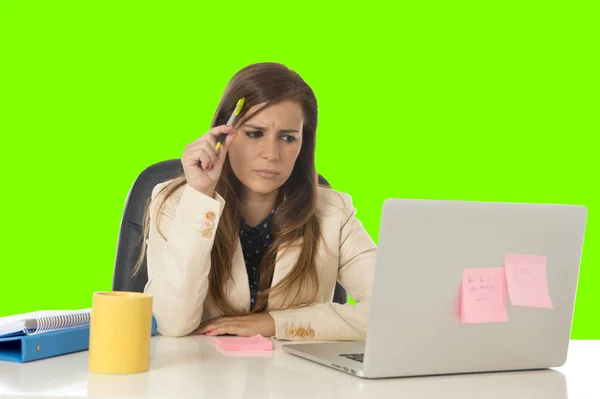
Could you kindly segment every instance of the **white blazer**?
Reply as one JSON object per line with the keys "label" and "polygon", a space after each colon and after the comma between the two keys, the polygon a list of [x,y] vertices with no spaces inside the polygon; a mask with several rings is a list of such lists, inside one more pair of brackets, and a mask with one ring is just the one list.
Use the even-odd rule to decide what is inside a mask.
{"label": "white blazer", "polygon": [[[376,254],[376,246],[358,219],[350,195],[319,186],[315,214],[320,218],[323,243],[319,247],[315,260],[319,281],[317,301],[307,307],[268,311],[275,321],[276,332],[274,338],[286,340],[365,340]],[[194,331],[201,322],[220,316],[208,294],[208,278],[211,265],[210,255],[215,235],[225,203],[224,199],[217,193],[211,198],[186,184],[179,188],[166,202],[160,215],[162,232],[166,237],[165,241],[156,229],[156,201],[159,190],[169,182],[157,184],[152,193],[151,223],[147,246],[147,261],[148,281],[143,292],[153,295],[153,313],[156,319],[159,334],[167,336],[184,336]],[[239,239],[232,261],[232,276],[226,287],[227,298],[234,308],[246,311],[250,309],[249,283],[241,246]],[[272,285],[277,284],[293,267],[300,251],[300,241],[282,254],[277,254]],[[332,302],[336,282],[338,280],[357,304],[340,304]],[[269,307],[285,304],[285,299],[270,296]]]}

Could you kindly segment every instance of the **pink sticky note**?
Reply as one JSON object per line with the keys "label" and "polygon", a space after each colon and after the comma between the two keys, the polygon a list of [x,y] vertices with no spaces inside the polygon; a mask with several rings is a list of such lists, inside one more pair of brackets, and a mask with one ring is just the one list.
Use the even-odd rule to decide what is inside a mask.
{"label": "pink sticky note", "polygon": [[461,317],[463,323],[480,323],[503,322],[508,321],[508,316],[505,305],[506,295],[505,275],[504,268],[472,268],[463,270],[461,305]]}
{"label": "pink sticky note", "polygon": [[553,308],[549,293],[546,269],[546,256],[541,256],[511,253],[507,253],[505,259],[505,265],[507,285],[509,295],[512,304],[516,306],[524,306],[548,308]]}
{"label": "pink sticky note", "polygon": [[251,337],[220,337],[216,338],[216,345],[222,349],[228,351],[261,351],[272,350],[273,346],[272,341],[259,334]]}
{"label": "pink sticky note", "polygon": [[455,302],[454,307],[455,316],[461,319],[463,311],[462,306],[462,281],[461,284],[460,284]]}

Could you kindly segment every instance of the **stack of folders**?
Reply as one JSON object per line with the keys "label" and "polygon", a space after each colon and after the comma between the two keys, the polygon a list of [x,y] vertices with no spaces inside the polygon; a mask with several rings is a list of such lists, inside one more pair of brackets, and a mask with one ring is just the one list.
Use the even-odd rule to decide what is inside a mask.
{"label": "stack of folders", "polygon": [[[79,309],[81,310],[47,311],[41,311],[0,318],[0,361],[5,361],[23,363],[85,350],[89,350],[89,339],[91,315],[91,309]],[[156,323],[153,317],[152,322],[152,336],[156,335]]]}

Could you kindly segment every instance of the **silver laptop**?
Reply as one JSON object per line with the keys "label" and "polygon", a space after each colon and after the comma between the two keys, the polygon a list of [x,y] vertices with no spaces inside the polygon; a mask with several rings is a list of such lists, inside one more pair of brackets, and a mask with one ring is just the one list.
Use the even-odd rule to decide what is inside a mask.
{"label": "silver laptop", "polygon": [[[282,345],[284,351],[359,377],[378,378],[534,369],[558,367],[565,363],[569,341],[587,216],[585,206],[567,205],[388,199],[383,204],[378,243],[376,268],[366,342],[293,343]],[[461,323],[459,297],[464,268],[502,268],[507,253],[545,256],[548,291],[552,307],[514,306],[507,293],[505,304],[508,321],[485,323]]]}

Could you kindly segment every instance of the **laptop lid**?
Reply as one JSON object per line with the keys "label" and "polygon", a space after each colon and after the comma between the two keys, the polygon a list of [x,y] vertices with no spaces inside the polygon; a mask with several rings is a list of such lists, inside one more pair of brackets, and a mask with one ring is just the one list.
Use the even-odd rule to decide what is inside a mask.
{"label": "laptop lid", "polygon": [[[385,377],[541,368],[560,366],[564,363],[569,341],[587,213],[586,207],[566,205],[389,199],[383,205],[379,236],[377,260],[363,367],[366,377]],[[493,268],[493,276],[504,276],[504,287],[489,290],[487,299],[497,298],[498,289],[506,294],[503,303],[506,321],[494,321],[504,318],[498,306],[478,308],[473,295],[460,302],[463,271],[473,268]],[[534,262],[530,269],[535,275],[519,285],[512,272],[510,285],[516,294],[530,295],[529,301],[514,305],[508,291],[505,263],[509,253],[521,262]],[[492,322],[462,323],[461,302],[472,320]],[[547,293],[552,307],[544,307],[542,283],[547,278]],[[540,273],[540,260],[545,261],[546,273]],[[531,289],[537,290],[531,300]],[[476,290],[486,286],[472,286]]]}

